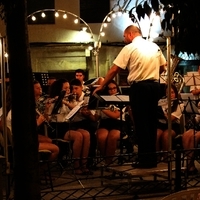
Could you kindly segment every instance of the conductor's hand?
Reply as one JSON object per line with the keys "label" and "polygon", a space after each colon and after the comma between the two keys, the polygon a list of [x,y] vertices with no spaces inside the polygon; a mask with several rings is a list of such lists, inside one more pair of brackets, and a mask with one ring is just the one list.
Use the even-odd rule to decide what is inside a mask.
{"label": "conductor's hand", "polygon": [[104,87],[101,85],[95,89],[92,94],[93,95],[99,91],[103,90]]}

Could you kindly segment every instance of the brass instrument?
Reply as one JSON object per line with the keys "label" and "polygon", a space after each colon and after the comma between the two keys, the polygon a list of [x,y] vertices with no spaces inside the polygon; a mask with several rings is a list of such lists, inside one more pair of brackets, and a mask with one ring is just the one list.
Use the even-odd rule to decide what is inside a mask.
{"label": "brass instrument", "polygon": [[174,72],[178,64],[181,60],[181,58],[179,58],[179,57],[175,55],[171,55],[172,62],[171,71],[171,81],[176,87],[178,91],[179,94],[181,92],[184,85],[184,79],[178,72]]}
{"label": "brass instrument", "polygon": [[[36,102],[36,109],[35,109],[37,114],[40,116],[41,114],[42,116],[45,110],[46,104],[46,103],[50,103],[50,101],[55,101],[55,99],[50,99],[49,100],[48,95],[44,95],[40,97]],[[45,117],[45,121],[44,121],[46,125],[50,128],[53,133],[55,130],[50,124],[46,118]]]}
{"label": "brass instrument", "polygon": [[[179,58],[179,57],[175,55],[171,55],[171,60],[172,60],[170,72],[171,82],[172,83],[175,85],[178,91],[179,94],[182,90],[184,85],[184,79],[182,75],[177,72],[175,72],[175,70],[178,64],[181,60],[181,58]],[[167,84],[167,77],[165,81],[166,81]]]}

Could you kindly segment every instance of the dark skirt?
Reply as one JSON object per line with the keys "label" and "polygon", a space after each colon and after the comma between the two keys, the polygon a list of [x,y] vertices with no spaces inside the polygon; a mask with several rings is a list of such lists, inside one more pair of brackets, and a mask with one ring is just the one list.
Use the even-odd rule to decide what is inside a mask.
{"label": "dark skirt", "polygon": [[[172,123],[172,129],[176,134],[176,136],[180,134],[181,134],[181,130],[180,125],[179,123]],[[159,129],[163,131],[164,131],[168,129],[168,124],[166,123],[167,124],[159,122],[158,121],[157,128]]]}
{"label": "dark skirt", "polygon": [[118,120],[116,119],[108,118],[106,119],[101,119],[99,124],[98,128],[104,128],[110,131],[111,130],[115,129],[116,130],[125,131],[126,129],[126,123],[127,122]]}

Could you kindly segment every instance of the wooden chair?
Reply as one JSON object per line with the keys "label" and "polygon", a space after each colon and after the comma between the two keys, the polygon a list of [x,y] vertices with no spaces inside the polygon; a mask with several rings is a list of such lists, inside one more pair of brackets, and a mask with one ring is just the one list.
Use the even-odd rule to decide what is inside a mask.
{"label": "wooden chair", "polygon": [[194,188],[196,189],[191,189],[185,190],[171,194],[167,196],[166,196],[160,200],[199,200],[197,199],[198,195],[199,193],[200,195],[200,188]]}

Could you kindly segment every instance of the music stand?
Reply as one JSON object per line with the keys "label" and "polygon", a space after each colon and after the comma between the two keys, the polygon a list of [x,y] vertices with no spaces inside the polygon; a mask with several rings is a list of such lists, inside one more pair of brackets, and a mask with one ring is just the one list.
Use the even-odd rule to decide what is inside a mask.
{"label": "music stand", "polygon": [[184,75],[185,85],[188,86],[195,86],[200,85],[200,74],[197,72],[187,72],[187,75]]}
{"label": "music stand", "polygon": [[[188,97],[186,96],[188,95],[181,95],[183,103],[184,103],[184,107],[183,114],[191,114],[197,116],[195,115],[200,114],[197,104],[198,104],[197,100],[193,99],[191,99],[191,95],[189,92]],[[195,142],[196,138],[195,135],[196,120],[194,116],[191,121],[192,121],[192,125],[194,136],[194,149],[195,147]]]}

